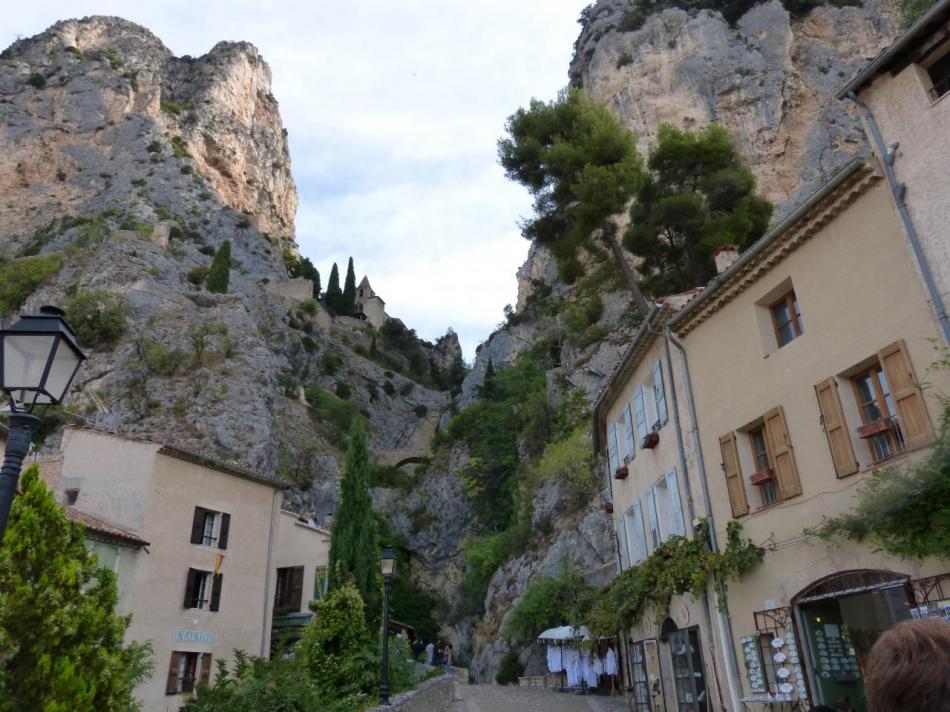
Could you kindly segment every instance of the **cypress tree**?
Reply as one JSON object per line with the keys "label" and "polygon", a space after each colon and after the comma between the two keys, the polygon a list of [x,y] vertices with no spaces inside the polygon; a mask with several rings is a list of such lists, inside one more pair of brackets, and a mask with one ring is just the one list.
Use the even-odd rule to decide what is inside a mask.
{"label": "cypress tree", "polygon": [[353,426],[340,479],[340,503],[334,518],[331,536],[328,572],[328,588],[332,591],[344,586],[347,581],[353,581],[362,597],[369,629],[374,631],[379,622],[381,599],[380,593],[381,585],[376,537],[369,486],[369,456],[366,433],[361,423],[356,422]]}
{"label": "cypress tree", "polygon": [[151,674],[150,646],[134,643],[124,645],[124,635],[132,617],[117,615],[114,610],[117,600],[116,578],[112,571],[99,566],[95,556],[87,549],[82,525],[70,522],[47,486],[39,479],[37,465],[30,466],[21,477],[22,493],[14,500],[0,555],[0,711],[69,709],[77,711],[132,709],[134,687]]}
{"label": "cypress tree", "polygon": [[347,271],[342,294],[341,313],[352,316],[355,311],[356,289],[355,275],[353,259],[354,258],[350,257],[348,263]]}
{"label": "cypress tree", "polygon": [[342,292],[340,288],[339,275],[337,264],[333,263],[330,274],[325,294],[325,303],[328,309],[337,314],[341,314],[340,307],[342,300]]}
{"label": "cypress tree", "polygon": [[320,274],[318,270],[314,269],[312,280],[313,284],[313,295],[314,299],[319,299],[321,292],[321,281]]}
{"label": "cypress tree", "polygon": [[220,245],[213,258],[208,275],[206,284],[208,291],[223,294],[228,292],[230,264],[231,258],[231,246],[229,240],[225,240]]}

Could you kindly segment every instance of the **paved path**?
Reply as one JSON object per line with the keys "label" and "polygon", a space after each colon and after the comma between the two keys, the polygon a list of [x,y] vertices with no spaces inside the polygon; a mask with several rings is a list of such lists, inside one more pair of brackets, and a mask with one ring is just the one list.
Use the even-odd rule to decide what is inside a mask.
{"label": "paved path", "polygon": [[456,684],[456,699],[449,712],[624,712],[626,708],[622,697],[581,696],[536,688],[524,688],[512,686],[482,685],[462,685]]}

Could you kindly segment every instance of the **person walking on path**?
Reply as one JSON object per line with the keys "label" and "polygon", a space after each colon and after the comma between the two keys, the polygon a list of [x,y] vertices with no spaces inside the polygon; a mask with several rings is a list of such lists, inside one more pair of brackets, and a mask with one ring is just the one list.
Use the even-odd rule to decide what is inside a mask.
{"label": "person walking on path", "polygon": [[426,661],[426,665],[433,666],[434,659],[435,645],[430,641],[425,647]]}
{"label": "person walking on path", "polygon": [[451,673],[452,669],[454,653],[454,649],[451,643],[447,643],[444,650],[444,671],[447,673]]}

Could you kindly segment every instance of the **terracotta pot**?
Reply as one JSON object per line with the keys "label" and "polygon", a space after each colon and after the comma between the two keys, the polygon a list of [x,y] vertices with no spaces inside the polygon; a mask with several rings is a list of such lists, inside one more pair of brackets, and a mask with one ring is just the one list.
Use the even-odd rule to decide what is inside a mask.
{"label": "terracotta pot", "polygon": [[659,440],[659,433],[655,431],[649,433],[643,438],[641,443],[641,447],[645,449],[652,449],[658,444]]}
{"label": "terracotta pot", "polygon": [[605,512],[609,514],[613,513],[614,509],[612,501],[605,501],[604,500],[603,505]]}
{"label": "terracotta pot", "polygon": [[615,479],[624,479],[629,475],[629,471],[626,465],[620,467],[616,470],[614,475]]}
{"label": "terracotta pot", "polygon": [[760,486],[774,478],[773,470],[770,468],[751,474],[751,482],[753,485]]}

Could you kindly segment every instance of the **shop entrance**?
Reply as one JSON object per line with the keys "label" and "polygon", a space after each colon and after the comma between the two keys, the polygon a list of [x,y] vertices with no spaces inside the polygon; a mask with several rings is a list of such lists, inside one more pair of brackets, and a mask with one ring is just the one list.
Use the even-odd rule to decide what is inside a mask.
{"label": "shop entrance", "polygon": [[880,634],[900,621],[911,617],[907,588],[908,577],[889,571],[864,570],[840,573],[822,580],[800,593],[793,600],[806,658],[806,667],[811,684],[813,701],[829,705],[838,704],[847,710],[847,703],[857,712],[866,712],[863,672],[868,653]]}

